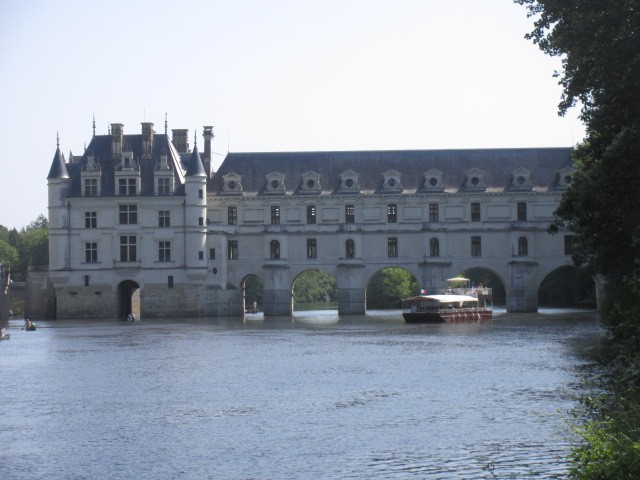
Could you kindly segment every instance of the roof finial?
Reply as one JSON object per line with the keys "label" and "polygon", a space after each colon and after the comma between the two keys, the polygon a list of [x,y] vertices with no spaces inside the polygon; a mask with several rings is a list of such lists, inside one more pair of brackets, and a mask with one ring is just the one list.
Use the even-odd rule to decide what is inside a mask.
{"label": "roof finial", "polygon": [[59,148],[60,143],[59,142],[59,133],[57,130],[56,134],[57,140],[57,147]]}
{"label": "roof finial", "polygon": [[108,135],[111,135],[110,125],[108,122]]}
{"label": "roof finial", "polygon": [[197,148],[197,129],[198,128],[194,129],[194,148]]}
{"label": "roof finial", "polygon": [[167,121],[167,112],[165,112],[165,134],[166,136],[168,132]]}
{"label": "roof finial", "polygon": [[93,114],[93,120],[92,124],[93,132],[93,137],[95,137],[96,129],[95,114]]}

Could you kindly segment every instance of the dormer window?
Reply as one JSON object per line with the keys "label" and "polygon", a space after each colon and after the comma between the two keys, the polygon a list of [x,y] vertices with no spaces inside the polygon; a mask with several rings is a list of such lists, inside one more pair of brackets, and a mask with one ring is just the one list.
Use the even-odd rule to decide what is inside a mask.
{"label": "dormer window", "polygon": [[137,186],[137,178],[118,178],[118,196],[128,196],[137,195],[138,191]]}
{"label": "dormer window", "polygon": [[512,172],[511,179],[511,189],[524,190],[531,190],[531,185],[530,176],[531,174],[529,170],[522,168],[518,168]]}
{"label": "dormer window", "polygon": [[266,187],[265,192],[268,194],[285,194],[284,175],[278,172],[270,172],[266,177]]}
{"label": "dormer window", "polygon": [[444,189],[442,177],[443,177],[443,172],[439,170],[435,169],[431,169],[423,174],[424,182],[424,190],[431,191],[443,191]]}
{"label": "dormer window", "polygon": [[359,193],[359,187],[358,180],[359,174],[351,170],[347,170],[340,175],[341,179],[340,187],[339,189],[341,193]]}
{"label": "dormer window", "polygon": [[382,190],[385,191],[397,192],[402,190],[401,181],[400,182],[401,175],[399,171],[393,170],[389,170],[383,174],[383,181]]}
{"label": "dormer window", "polygon": [[484,190],[486,185],[485,184],[485,174],[482,170],[475,168],[465,171],[466,177],[465,188],[469,190]]}
{"label": "dormer window", "polygon": [[231,172],[223,176],[223,193],[228,194],[242,194],[241,176],[233,172]]}
{"label": "dormer window", "polygon": [[301,193],[321,193],[320,184],[320,175],[313,171],[309,171],[302,175],[302,181],[300,189]]}
{"label": "dormer window", "polygon": [[572,167],[566,167],[558,172],[556,176],[557,185],[561,188],[567,188],[573,181],[576,170]]}

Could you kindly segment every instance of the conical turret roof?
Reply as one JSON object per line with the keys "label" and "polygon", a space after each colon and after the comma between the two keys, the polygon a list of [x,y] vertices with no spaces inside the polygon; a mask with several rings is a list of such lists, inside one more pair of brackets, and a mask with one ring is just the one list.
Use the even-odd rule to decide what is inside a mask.
{"label": "conical turret roof", "polygon": [[206,174],[200,155],[196,146],[195,145],[193,151],[188,163],[187,169],[186,176],[206,176]]}
{"label": "conical turret roof", "polygon": [[68,179],[69,175],[66,166],[64,157],[61,151],[59,146],[58,146],[55,153],[51,166],[47,179]]}

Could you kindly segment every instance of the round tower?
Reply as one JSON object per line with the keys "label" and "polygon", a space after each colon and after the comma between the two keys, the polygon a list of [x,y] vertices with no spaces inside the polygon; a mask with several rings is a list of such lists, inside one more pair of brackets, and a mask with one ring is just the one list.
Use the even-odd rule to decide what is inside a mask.
{"label": "round tower", "polygon": [[64,157],[60,149],[58,138],[56,150],[47,179],[48,185],[49,256],[49,270],[62,270],[68,268],[69,254],[68,248],[69,246],[69,215],[67,203],[67,197],[70,184],[70,180]]}
{"label": "round tower", "polygon": [[185,219],[187,236],[186,241],[186,257],[185,261],[187,268],[204,268],[206,273],[207,262],[205,254],[207,229],[206,222],[206,192],[207,176],[196,144],[194,148],[190,158],[185,176]]}

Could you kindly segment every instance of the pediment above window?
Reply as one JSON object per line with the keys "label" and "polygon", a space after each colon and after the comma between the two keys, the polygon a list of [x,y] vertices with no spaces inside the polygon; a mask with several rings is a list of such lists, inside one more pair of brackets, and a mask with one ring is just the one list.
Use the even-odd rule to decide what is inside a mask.
{"label": "pediment above window", "polygon": [[241,185],[242,176],[233,172],[223,175],[223,194],[242,194],[242,183]]}
{"label": "pediment above window", "polygon": [[464,187],[468,190],[472,190],[481,191],[485,190],[486,186],[485,179],[485,172],[477,168],[473,168],[466,171],[465,174],[466,175]]}
{"label": "pediment above window", "polygon": [[300,192],[307,194],[317,194],[321,193],[320,180],[320,175],[313,171],[309,171],[301,175],[301,181]]}
{"label": "pediment above window", "polygon": [[424,182],[423,186],[424,190],[431,191],[444,191],[443,176],[443,172],[439,170],[435,169],[431,169],[423,174]]}
{"label": "pediment above window", "polygon": [[352,170],[348,170],[340,174],[341,181],[340,186],[340,193],[357,193],[360,191],[359,182],[359,174]]}
{"label": "pediment above window", "polygon": [[402,191],[401,178],[401,174],[396,170],[390,170],[384,173],[383,172],[383,177],[382,192],[395,192]]}
{"label": "pediment above window", "polygon": [[285,176],[278,172],[272,172],[266,175],[266,180],[265,193],[270,194],[285,194],[285,182],[284,184]]}

